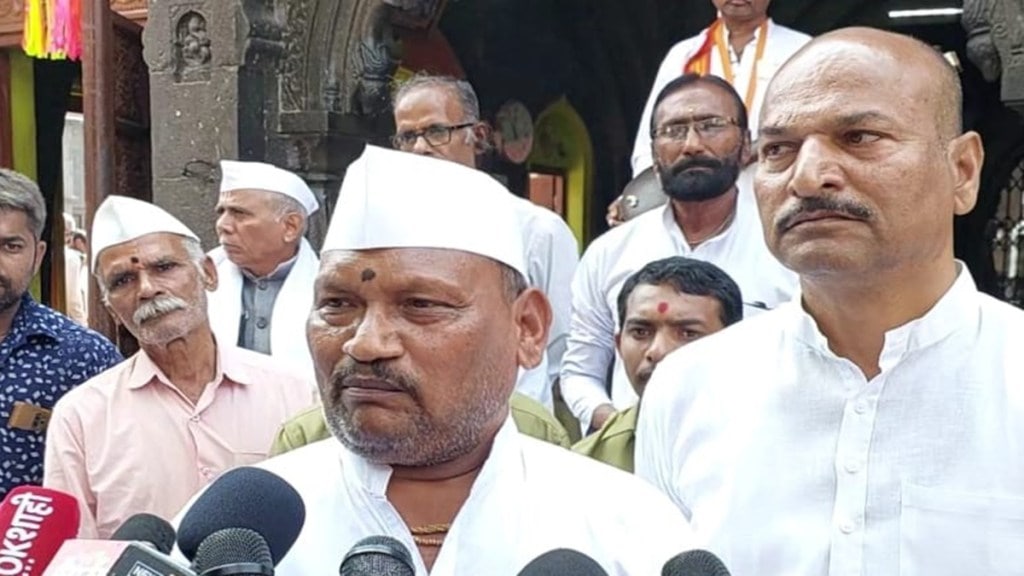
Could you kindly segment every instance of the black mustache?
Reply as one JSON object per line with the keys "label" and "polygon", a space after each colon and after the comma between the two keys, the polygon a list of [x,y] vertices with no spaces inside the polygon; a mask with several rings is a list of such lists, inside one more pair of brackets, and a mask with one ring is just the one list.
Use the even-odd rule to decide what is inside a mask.
{"label": "black mustache", "polygon": [[716,170],[723,167],[723,163],[713,158],[696,156],[688,159],[681,160],[670,167],[669,172],[674,175],[692,168],[706,168]]}
{"label": "black mustache", "polygon": [[401,391],[418,398],[417,388],[412,380],[392,369],[382,361],[359,362],[348,356],[340,366],[335,369],[331,376],[330,382],[333,390],[340,390],[347,380],[355,377],[375,380],[386,383]]}
{"label": "black mustache", "polygon": [[796,218],[805,213],[822,211],[842,214],[858,220],[870,220],[873,215],[872,211],[864,205],[850,201],[840,200],[833,198],[813,196],[802,199],[796,206],[777,218],[776,225],[776,231],[782,232],[790,228]]}

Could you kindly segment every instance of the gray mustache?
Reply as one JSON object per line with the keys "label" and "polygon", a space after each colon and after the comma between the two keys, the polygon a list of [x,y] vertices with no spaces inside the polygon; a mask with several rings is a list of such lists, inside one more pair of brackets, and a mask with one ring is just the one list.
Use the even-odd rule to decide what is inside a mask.
{"label": "gray mustache", "polygon": [[183,310],[188,307],[188,303],[180,298],[170,295],[165,295],[156,298],[139,306],[133,314],[133,320],[136,326],[158,317],[174,311]]}

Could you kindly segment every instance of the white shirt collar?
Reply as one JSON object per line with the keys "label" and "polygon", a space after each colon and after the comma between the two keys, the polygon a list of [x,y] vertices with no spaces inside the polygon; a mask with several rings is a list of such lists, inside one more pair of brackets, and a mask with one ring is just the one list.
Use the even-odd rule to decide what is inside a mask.
{"label": "white shirt collar", "polygon": [[[895,365],[909,353],[925,348],[942,340],[956,331],[976,324],[978,320],[977,288],[967,267],[957,260],[957,277],[954,283],[932,308],[922,316],[886,332],[880,362],[883,372]],[[828,345],[827,338],[822,334],[813,318],[803,308],[798,298],[787,305],[794,315],[791,330],[795,338],[828,356],[835,357]]]}

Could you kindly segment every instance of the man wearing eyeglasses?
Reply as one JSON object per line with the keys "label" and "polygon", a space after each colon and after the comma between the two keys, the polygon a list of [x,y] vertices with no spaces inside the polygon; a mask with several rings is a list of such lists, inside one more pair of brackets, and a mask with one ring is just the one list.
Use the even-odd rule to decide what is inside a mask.
{"label": "man wearing eyeglasses", "polygon": [[[480,121],[479,103],[474,90],[468,82],[454,78],[441,76],[417,75],[402,85],[395,93],[393,103],[396,133],[391,140],[397,150],[445,159],[475,168],[477,155],[487,149],[487,126]],[[554,212],[521,198],[513,204],[517,207],[525,242],[529,284],[542,290],[551,302],[553,317],[545,358],[538,367],[520,374],[516,390],[553,410],[553,383],[557,378],[568,335],[571,295],[569,287],[579,258],[576,240],[566,223]]]}
{"label": "man wearing eyeglasses", "polygon": [[[797,278],[771,255],[766,247],[748,173],[740,174],[750,155],[749,121],[741,98],[730,84],[719,77],[688,74],[670,82],[656,97],[650,130],[655,173],[670,201],[664,208],[652,210],[602,235],[587,248],[572,283],[572,323],[561,372],[561,390],[570,409],[580,421],[584,432],[599,429],[614,412],[630,407],[638,401],[615,350],[615,332],[619,322],[616,299],[626,279],[649,262],[674,255],[715,263],[735,280],[745,298],[745,312],[754,313],[789,300],[796,290]],[[605,385],[605,375],[615,360],[610,395]]]}

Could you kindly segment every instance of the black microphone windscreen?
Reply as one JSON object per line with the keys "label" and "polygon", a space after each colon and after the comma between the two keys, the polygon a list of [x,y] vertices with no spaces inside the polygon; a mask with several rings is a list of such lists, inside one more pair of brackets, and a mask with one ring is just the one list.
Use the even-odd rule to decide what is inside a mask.
{"label": "black microphone windscreen", "polygon": [[166,555],[170,554],[175,542],[176,536],[173,526],[167,521],[155,515],[146,513],[140,513],[134,515],[124,522],[111,536],[109,540],[122,541],[134,541],[152,544],[156,550]]}
{"label": "black microphone windscreen", "polygon": [[519,572],[519,576],[562,576],[566,575],[581,576],[607,576],[607,572],[594,560],[585,554],[569,549],[555,549],[542,554],[530,562]]}
{"label": "black microphone windscreen", "polygon": [[415,576],[415,568],[412,557],[408,549],[397,539],[387,536],[371,536],[358,541],[345,556],[340,567],[340,576]]}
{"label": "black microphone windscreen", "polygon": [[[227,528],[215,532],[206,538],[200,545],[196,553],[193,563],[193,570],[200,575],[209,573],[216,568],[249,564],[259,564],[265,567],[263,571],[252,571],[256,574],[263,573],[273,573],[274,562],[267,542],[255,531],[243,528]],[[235,574],[241,574],[236,569]]]}
{"label": "black microphone windscreen", "polygon": [[722,561],[711,552],[703,550],[691,550],[679,554],[667,561],[662,570],[662,576],[731,576],[729,572]]}
{"label": "black microphone windscreen", "polygon": [[178,544],[181,551],[190,561],[194,560],[200,544],[213,533],[226,528],[246,528],[259,534],[267,543],[275,566],[280,562],[297,539],[305,520],[305,508],[300,496],[290,484],[271,472],[256,467],[242,467],[228,471],[215,481],[197,499],[181,520],[178,536]]}

